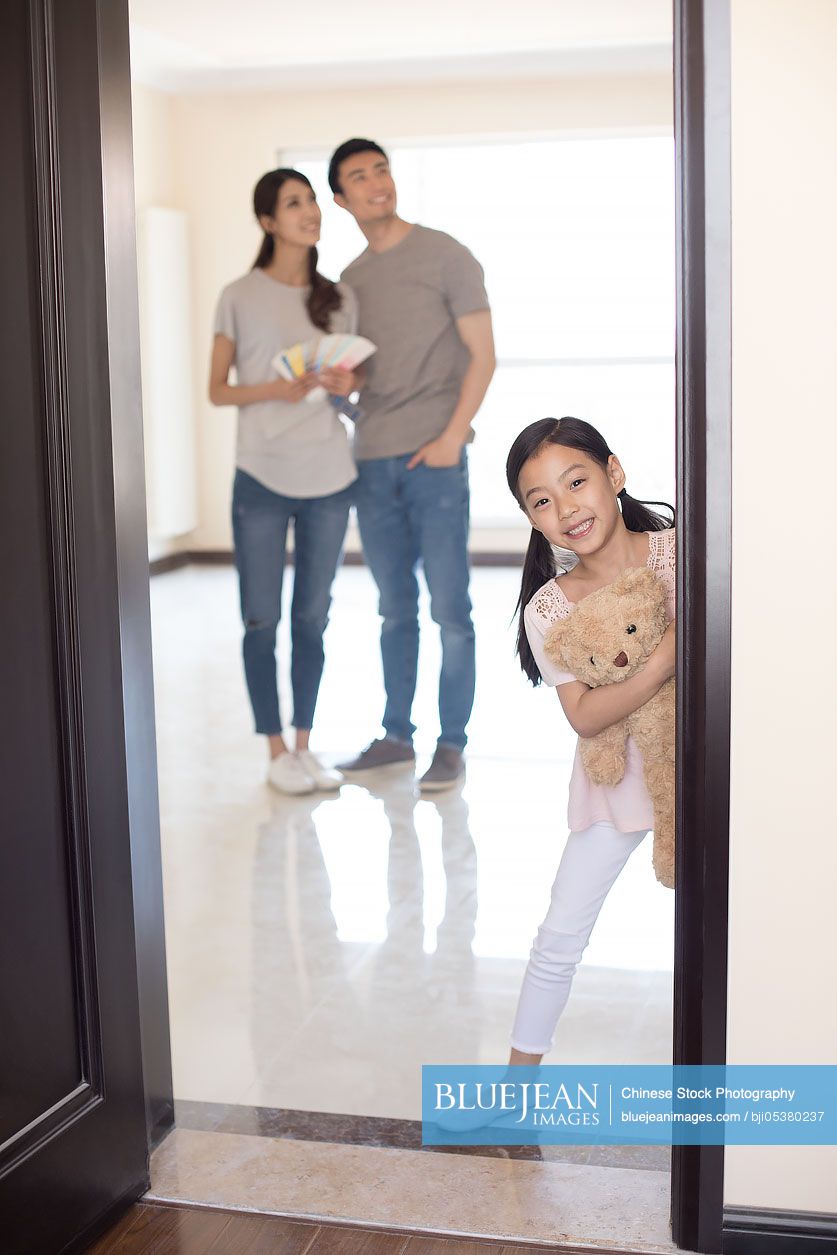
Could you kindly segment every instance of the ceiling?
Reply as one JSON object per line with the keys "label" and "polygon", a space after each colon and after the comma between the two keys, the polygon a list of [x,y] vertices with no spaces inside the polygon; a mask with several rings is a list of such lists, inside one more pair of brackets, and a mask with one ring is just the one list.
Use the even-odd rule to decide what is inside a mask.
{"label": "ceiling", "polygon": [[258,90],[485,77],[514,78],[577,74],[667,72],[671,63],[672,20],[670,0],[487,0],[425,0],[413,7],[387,0],[317,0],[306,7],[283,0],[130,0],[132,70],[135,79],[163,90],[181,92]]}

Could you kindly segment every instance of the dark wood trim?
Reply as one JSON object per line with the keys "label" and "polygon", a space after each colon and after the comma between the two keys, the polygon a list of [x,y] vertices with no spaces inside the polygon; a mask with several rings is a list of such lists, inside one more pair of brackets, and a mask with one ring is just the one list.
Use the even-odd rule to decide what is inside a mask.
{"label": "dark wood trim", "polygon": [[[151,560],[149,568],[151,577],[181,569],[191,564],[198,565],[231,565],[234,560],[233,552],[225,550],[188,550]],[[516,569],[522,567],[523,553],[498,551],[486,551],[484,552],[472,552],[469,558],[471,567],[508,567]],[[349,566],[365,566],[365,561],[362,553],[353,551],[343,554],[343,564]],[[286,556],[287,565],[293,565],[293,554],[291,550]]]}
{"label": "dark wood trim", "polygon": [[165,943],[151,635],[140,372],[129,40],[126,0],[97,0],[102,178],[104,207],[108,362],[114,491],[116,503],[116,557],[131,858],[146,1121],[149,1143],[152,1147],[173,1127],[174,1117]]}
{"label": "dark wood trim", "polygon": [[828,1214],[777,1209],[725,1208],[723,1219],[722,1248],[724,1255],[804,1255],[810,1251],[812,1255],[837,1255],[837,1216]]}
{"label": "dark wood trim", "polygon": [[724,1227],[744,1230],[769,1228],[772,1233],[779,1233],[792,1230],[807,1235],[837,1238],[837,1214],[831,1213],[800,1211],[793,1209],[738,1207],[725,1207],[724,1212]]}
{"label": "dark wood trim", "polygon": [[182,569],[191,564],[193,560],[189,552],[185,551],[164,556],[150,561],[149,566],[149,573],[150,577],[169,573],[173,571]]}
{"label": "dark wood trim", "polygon": [[147,1188],[147,1183],[144,1181],[135,1183],[107,1206],[105,1210],[66,1246],[61,1250],[60,1255],[84,1255],[95,1241],[111,1230],[130,1209],[132,1205],[141,1205],[138,1200]]}
{"label": "dark wood trim", "polygon": [[[112,224],[103,204],[97,0],[10,0],[2,6],[4,85],[3,155],[13,195],[4,199],[4,328],[18,358],[5,373],[11,396],[4,501],[26,538],[25,561],[11,565],[10,597],[19,610],[11,651],[4,651],[11,712],[27,711],[3,786],[13,800],[6,853],[11,865],[3,906],[9,944],[3,986],[18,1031],[9,1034],[14,1091],[0,1171],[0,1228],[3,1252],[57,1252],[114,1198],[139,1195],[148,1185],[148,1154],[137,986],[126,755],[131,740],[122,685],[134,679],[126,665],[121,598],[116,576],[117,535],[132,524],[114,490],[111,409],[123,401],[118,387],[111,390],[109,353],[137,353],[135,342],[108,323],[105,238]],[[127,3],[113,0],[110,16],[128,32]],[[120,147],[130,170],[130,141]],[[127,57],[120,82],[129,91]],[[150,665],[139,677],[150,685]]]}
{"label": "dark wood trim", "polygon": [[61,766],[72,932],[71,951],[75,968],[81,1083],[0,1147],[0,1175],[8,1174],[66,1127],[103,1103],[104,1082],[95,935],[93,925],[92,873],[82,692],[82,668],[79,633],[68,393],[61,202],[59,185],[53,6],[51,0],[29,0],[28,16],[33,144],[32,169],[37,208],[34,226],[39,266],[37,300],[40,322],[42,434],[54,622],[53,648],[58,687]]}
{"label": "dark wood trim", "polygon": [[[731,423],[729,114],[730,110],[729,0],[676,0],[674,45],[678,292],[677,367],[678,587],[677,872],[673,1054],[674,1064],[724,1064],[726,1055],[730,713]],[[672,1235],[678,1246],[701,1252],[721,1252],[724,1156],[723,1146],[676,1146],[672,1148]]]}
{"label": "dark wood trim", "polygon": [[[197,550],[186,553],[187,564],[204,565],[234,565],[234,554],[232,550]],[[293,562],[293,556],[291,552],[287,555],[288,561]]]}

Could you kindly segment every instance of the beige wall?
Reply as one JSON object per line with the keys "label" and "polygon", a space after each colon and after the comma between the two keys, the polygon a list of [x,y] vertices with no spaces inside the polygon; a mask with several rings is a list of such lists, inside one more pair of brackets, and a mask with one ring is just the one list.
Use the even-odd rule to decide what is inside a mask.
{"label": "beige wall", "polygon": [[[735,1063],[837,1063],[837,910],[837,811],[834,790],[837,592],[833,553],[835,522],[832,452],[837,424],[833,364],[837,339],[837,164],[834,159],[834,121],[837,116],[837,4],[832,0],[732,0],[733,442],[733,556],[732,791],[729,968],[729,1061]],[[837,1212],[837,1147],[733,1147],[726,1152],[726,1204]]]}
{"label": "beige wall", "polygon": [[255,178],[275,164],[278,149],[330,146],[348,134],[372,134],[387,142],[416,138],[517,134],[527,138],[541,135],[638,132],[665,133],[672,128],[671,79],[665,75],[620,78],[572,78],[547,82],[480,82],[380,87],[374,89],[258,94],[166,96],[143,88],[135,92],[138,196],[165,197],[164,202],[189,213],[192,248],[194,368],[199,467],[199,527],[189,540],[189,548],[230,549],[228,513],[234,450],[234,410],[212,408],[205,399],[212,314],[219,289],[250,266],[260,237],[248,207]]}
{"label": "beige wall", "polygon": [[[172,98],[166,95],[135,84],[132,93],[135,200],[138,219],[144,209],[155,206],[176,207],[177,201],[174,174],[174,152],[172,128]],[[149,539],[149,556],[154,559],[191,547],[193,538],[190,533],[173,541]],[[147,464],[146,474],[148,486],[154,468]]]}
{"label": "beige wall", "polygon": [[172,97],[134,83],[132,94],[135,200],[138,211],[150,206],[161,205],[171,207],[176,195],[171,137],[172,119]]}

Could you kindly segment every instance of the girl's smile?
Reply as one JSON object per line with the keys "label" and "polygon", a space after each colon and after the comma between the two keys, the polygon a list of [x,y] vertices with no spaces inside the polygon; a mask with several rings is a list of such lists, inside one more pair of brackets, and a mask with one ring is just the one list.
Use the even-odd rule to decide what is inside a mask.
{"label": "girl's smile", "polygon": [[589,535],[595,521],[592,517],[587,519],[565,532],[565,535],[575,539],[582,539]]}

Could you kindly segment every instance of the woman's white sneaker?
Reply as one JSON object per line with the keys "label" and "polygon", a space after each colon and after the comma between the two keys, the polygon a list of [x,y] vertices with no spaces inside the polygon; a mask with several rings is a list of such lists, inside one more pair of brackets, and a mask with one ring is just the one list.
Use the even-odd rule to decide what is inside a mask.
{"label": "woman's white sneaker", "polygon": [[297,754],[287,751],[281,753],[271,760],[268,771],[268,782],[277,790],[286,794],[297,795],[309,794],[315,790],[316,786],[314,780],[301,761]]}
{"label": "woman's white sneaker", "polygon": [[343,775],[338,771],[324,766],[313,752],[309,750],[301,750],[297,752],[297,756],[304,769],[314,783],[315,787],[320,790],[330,791],[339,789],[344,781]]}

